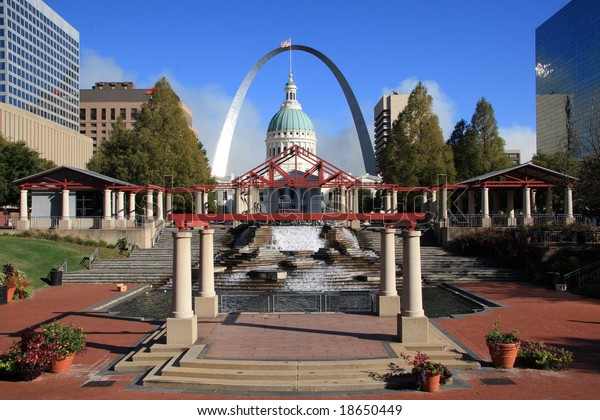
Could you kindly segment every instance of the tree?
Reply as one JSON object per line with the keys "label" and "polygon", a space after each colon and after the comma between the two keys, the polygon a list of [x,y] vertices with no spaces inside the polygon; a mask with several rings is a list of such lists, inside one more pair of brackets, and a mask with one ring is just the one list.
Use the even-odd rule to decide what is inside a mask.
{"label": "tree", "polygon": [[406,186],[430,186],[438,183],[438,175],[446,174],[449,182],[455,179],[455,172],[451,147],[445,144],[437,115],[433,114],[433,98],[428,94],[425,86],[420,81],[410,95],[406,107],[399,115],[397,120],[393,123],[391,136],[384,145],[382,153],[382,175],[384,182],[398,184]]}
{"label": "tree", "polygon": [[479,160],[479,148],[477,143],[475,137],[471,135],[467,136],[467,132],[470,126],[463,118],[456,125],[447,143],[452,148],[454,160],[454,164],[458,180],[463,180],[470,179],[480,174],[478,167],[481,166],[472,164]]}
{"label": "tree", "polygon": [[505,154],[504,148],[505,142],[499,134],[493,108],[484,97],[477,102],[476,108],[469,124],[462,120],[457,123],[453,132],[447,143],[451,146],[454,153],[454,163],[459,180],[465,180],[479,175],[511,166],[511,161]]}
{"label": "tree", "polygon": [[132,130],[127,130],[121,120],[115,123],[109,139],[102,143],[99,152],[88,162],[88,169],[138,185],[152,184],[164,186],[165,176],[169,175],[169,186],[190,187],[202,183],[208,183],[212,180],[206,152],[194,133],[189,127],[181,108],[179,99],[164,77],[154,86],[150,100],[142,106]]}
{"label": "tree", "polygon": [[29,148],[24,141],[9,141],[0,136],[0,204],[7,205],[18,205],[20,201],[20,194],[19,187],[13,181],[51,168],[55,166],[53,162],[40,157],[37,151]]}

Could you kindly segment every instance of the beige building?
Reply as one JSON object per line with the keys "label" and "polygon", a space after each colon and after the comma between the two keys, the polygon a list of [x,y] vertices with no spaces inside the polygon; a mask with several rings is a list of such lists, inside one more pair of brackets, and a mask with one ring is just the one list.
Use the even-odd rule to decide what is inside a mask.
{"label": "beige building", "polygon": [[377,104],[374,109],[374,116],[375,128],[374,132],[375,146],[375,156],[377,167],[377,172],[381,174],[380,157],[384,144],[391,134],[392,124],[397,119],[400,112],[403,111],[407,104],[409,95],[403,94],[398,94],[395,92],[390,95],[384,95]]}
{"label": "beige building", "polygon": [[57,166],[66,165],[84,169],[92,156],[93,152],[93,143],[89,138],[59,124],[33,114],[27,111],[0,102],[0,134],[9,141],[24,141],[28,147],[37,151],[41,157],[53,161]]}
{"label": "beige building", "polygon": [[[143,105],[151,98],[151,88],[145,89],[138,89],[133,82],[97,82],[92,89],[80,89],[80,133],[92,139],[94,154],[103,140],[109,137],[113,124],[121,117],[127,129],[131,129],[137,120],[138,113]],[[198,130],[193,126],[191,110],[184,104],[179,102],[189,126],[198,137]]]}
{"label": "beige building", "polygon": [[505,149],[505,154],[510,160],[513,166],[516,166],[521,164],[521,152],[520,150],[512,149]]}

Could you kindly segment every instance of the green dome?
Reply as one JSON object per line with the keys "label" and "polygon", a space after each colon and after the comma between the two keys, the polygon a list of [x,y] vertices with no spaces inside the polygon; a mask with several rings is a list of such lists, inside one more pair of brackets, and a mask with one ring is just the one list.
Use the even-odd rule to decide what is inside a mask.
{"label": "green dome", "polygon": [[288,109],[283,109],[276,113],[271,120],[268,126],[268,132],[283,131],[306,131],[315,132],[314,127],[312,122],[308,116],[300,109],[286,108]]}

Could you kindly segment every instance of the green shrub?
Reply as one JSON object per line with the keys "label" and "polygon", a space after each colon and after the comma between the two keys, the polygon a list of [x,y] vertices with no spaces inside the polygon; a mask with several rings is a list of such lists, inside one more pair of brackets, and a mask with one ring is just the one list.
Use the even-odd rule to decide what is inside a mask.
{"label": "green shrub", "polygon": [[547,345],[542,342],[533,342],[527,341],[520,346],[519,357],[527,366],[537,369],[550,370],[558,371],[568,369],[573,362],[573,353],[570,351],[563,348]]}

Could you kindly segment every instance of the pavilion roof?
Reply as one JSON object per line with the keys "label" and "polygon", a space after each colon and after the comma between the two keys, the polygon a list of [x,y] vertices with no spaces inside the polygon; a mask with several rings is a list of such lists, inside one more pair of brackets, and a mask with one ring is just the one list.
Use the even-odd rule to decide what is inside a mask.
{"label": "pavilion roof", "polygon": [[32,189],[41,190],[56,189],[65,188],[73,190],[91,190],[108,188],[113,187],[137,187],[136,185],[92,171],[65,165],[49,169],[14,181],[18,185]]}
{"label": "pavilion roof", "polygon": [[472,187],[480,186],[497,187],[520,187],[525,186],[536,187],[545,187],[568,186],[572,185],[578,178],[546,168],[527,161],[526,163],[483,174],[457,183],[459,185],[466,185]]}

